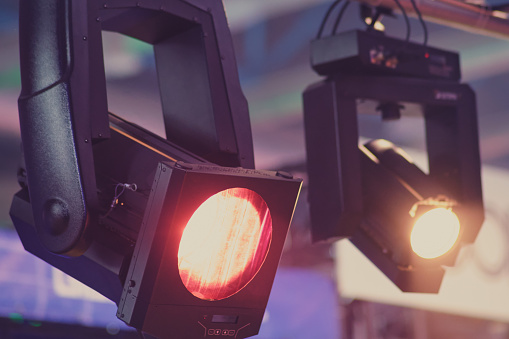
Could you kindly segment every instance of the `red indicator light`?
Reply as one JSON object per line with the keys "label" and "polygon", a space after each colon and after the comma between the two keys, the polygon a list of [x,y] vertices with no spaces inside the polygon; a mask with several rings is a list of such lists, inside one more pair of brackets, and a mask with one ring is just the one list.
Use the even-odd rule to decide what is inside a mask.
{"label": "red indicator light", "polygon": [[267,205],[260,195],[251,190],[243,188],[232,188],[220,192],[210,197],[198,207],[190,219],[185,228],[180,242],[178,254],[178,266],[180,276],[186,288],[196,297],[207,300],[218,300],[226,298],[236,293],[246,286],[257,273],[264,261],[268,252],[272,235],[272,219]]}
{"label": "red indicator light", "polygon": [[424,56],[426,57],[424,58],[429,58],[430,57],[429,53],[426,52]]}

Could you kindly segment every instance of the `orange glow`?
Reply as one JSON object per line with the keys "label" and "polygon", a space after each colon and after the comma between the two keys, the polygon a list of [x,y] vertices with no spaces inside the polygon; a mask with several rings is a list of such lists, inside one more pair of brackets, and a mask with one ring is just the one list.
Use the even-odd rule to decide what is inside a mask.
{"label": "orange glow", "polygon": [[449,209],[443,208],[435,208],[423,214],[416,222],[412,230],[411,237],[411,242],[412,250],[418,255],[423,258],[430,259],[436,258],[448,252],[454,245],[458,238],[460,230],[460,223],[455,213]]}
{"label": "orange glow", "polygon": [[180,243],[178,253],[178,266],[181,279],[187,289],[198,298],[209,300],[218,300],[226,298],[236,293],[249,283],[259,270],[265,259],[269,249],[272,233],[272,220],[267,204],[256,192],[243,188],[232,188],[220,192],[210,197],[198,207],[185,227]]}

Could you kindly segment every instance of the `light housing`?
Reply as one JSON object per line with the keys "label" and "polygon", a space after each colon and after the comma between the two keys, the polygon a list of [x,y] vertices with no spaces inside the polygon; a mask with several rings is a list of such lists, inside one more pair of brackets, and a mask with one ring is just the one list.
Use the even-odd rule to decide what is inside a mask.
{"label": "light housing", "polygon": [[[255,172],[251,170],[231,169],[226,173],[216,166],[178,164],[174,165],[162,163],[158,167],[151,193],[151,209],[146,212],[143,221],[144,226],[135,247],[118,310],[118,317],[136,327],[161,338],[172,337],[194,338],[209,335],[208,330],[234,331],[236,337],[244,337],[256,334],[261,322],[271,286],[283,247],[299,186],[295,180],[281,179],[273,173]],[[254,192],[264,201],[272,217],[270,238],[262,242],[261,254],[256,262],[252,262],[255,267],[241,283],[223,291],[221,285],[217,291],[213,286],[203,290],[201,296],[184,278],[179,266],[178,254],[186,235],[186,227],[196,211],[212,197],[226,190],[240,188]],[[159,327],[161,321],[171,322],[173,326]],[[194,241],[207,240],[201,237]],[[228,320],[219,321],[220,317]]]}
{"label": "light housing", "polygon": [[[355,245],[385,274],[401,289],[408,292],[438,292],[444,273],[443,266],[453,266],[471,221],[467,219],[469,214],[461,204],[453,198],[452,194],[419,169],[403,151],[386,140],[372,140],[359,149],[362,172],[362,200],[364,211],[359,227],[350,237],[351,242]],[[443,249],[440,255],[426,258],[416,252],[412,246],[412,237],[416,223],[422,222],[422,217],[441,210],[454,214],[457,222],[457,236],[448,243],[449,247]],[[443,243],[443,239],[437,239],[432,246]]]}
{"label": "light housing", "polygon": [[[20,48],[22,91],[19,100],[19,113],[25,163],[20,170],[19,180],[22,188],[13,198],[10,215],[25,249],[97,291],[117,304],[119,318],[142,331],[158,337],[193,338],[218,335],[242,338],[256,334],[259,329],[302,182],[287,173],[255,170],[247,102],[241,92],[229,30],[221,1],[168,0],[112,1],[49,0],[45,1],[21,0],[20,5]],[[153,44],[156,61],[167,139],[162,138],[107,111],[101,30],[115,31]],[[201,292],[181,279],[194,265],[178,267],[179,247],[193,242],[193,233],[183,235],[194,214],[219,196],[249,219],[231,218],[226,233],[215,242],[216,256],[225,247],[230,254],[229,261],[241,268],[226,276],[227,292],[214,287],[217,275],[203,286],[211,286],[211,294]],[[261,241],[251,241],[249,250],[230,245],[259,231]],[[240,225],[245,232],[239,232],[231,225]],[[235,262],[234,257],[245,258],[244,263]],[[225,267],[217,264],[208,266],[221,270]]]}
{"label": "light housing", "polygon": [[[366,68],[359,72],[344,70],[329,70],[326,79],[308,87],[303,94],[309,188],[308,192],[313,241],[349,239],[389,278],[403,291],[437,293],[445,271],[442,265],[453,265],[460,247],[474,241],[484,219],[484,210],[482,196],[475,95],[470,86],[453,81],[403,76],[384,75]],[[380,105],[389,103],[398,107],[409,103],[419,108],[425,123],[427,155],[430,173],[425,174],[404,155],[402,151],[387,141],[374,141],[358,149],[359,136],[357,118],[357,102],[368,99]],[[459,218],[461,230],[459,237],[450,251],[434,259],[424,259],[415,254],[411,247],[410,232],[415,220],[408,213],[416,205],[416,218],[434,206],[425,202],[438,201],[436,207],[443,207],[442,198]]]}
{"label": "light housing", "polygon": [[[258,332],[302,182],[285,173],[216,166],[142,129],[110,114],[111,136],[109,140],[94,146],[96,171],[102,204],[100,224],[96,229],[94,241],[84,255],[77,257],[66,257],[49,252],[39,241],[33,221],[27,187],[14,197],[11,209],[11,217],[25,249],[96,290],[118,304],[118,317],[130,325],[159,338],[173,337],[194,338],[209,335],[209,330],[221,330],[241,338],[254,335]],[[260,242],[262,254],[257,266],[234,292],[217,299],[199,297],[186,287],[179,270],[178,252],[183,240],[183,233],[193,216],[207,200],[228,190],[248,192],[249,204],[259,204],[261,226],[270,213],[270,239]],[[117,182],[128,182],[137,184],[136,191],[127,190],[119,197],[117,206],[111,210],[110,204]]]}

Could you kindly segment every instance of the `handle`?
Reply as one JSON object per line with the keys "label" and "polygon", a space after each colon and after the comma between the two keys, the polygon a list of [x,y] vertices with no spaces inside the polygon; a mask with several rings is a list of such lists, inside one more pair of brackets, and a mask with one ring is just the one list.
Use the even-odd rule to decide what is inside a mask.
{"label": "handle", "polygon": [[[25,156],[28,184],[36,228],[41,241],[51,252],[69,255],[80,255],[85,251],[90,240],[88,234],[88,205],[94,203],[95,181],[94,175],[85,175],[90,160],[93,166],[91,146],[91,132],[88,111],[95,107],[84,100],[76,100],[82,94],[72,90],[80,72],[74,72],[73,65],[75,53],[72,48],[71,11],[71,2],[58,0],[39,1],[33,0],[21,0],[20,5],[20,57],[22,89],[18,103],[22,141]],[[105,99],[101,110],[107,114]],[[108,128],[107,122],[102,128],[107,132]],[[95,122],[99,127],[100,121]]]}

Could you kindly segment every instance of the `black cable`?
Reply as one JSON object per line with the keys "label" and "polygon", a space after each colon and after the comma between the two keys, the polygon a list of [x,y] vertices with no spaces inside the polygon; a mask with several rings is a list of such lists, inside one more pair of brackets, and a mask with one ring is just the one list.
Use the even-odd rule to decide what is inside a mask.
{"label": "black cable", "polygon": [[350,3],[350,1],[347,1],[342,7],[339,12],[333,27],[332,34],[335,35],[337,31],[338,27],[342,17],[344,14]]}
{"label": "black cable", "polygon": [[[123,193],[124,193],[126,188],[134,192],[137,190],[137,186],[135,183],[131,184],[123,183],[125,184],[119,183],[115,186],[115,195],[110,205],[110,209],[108,211],[102,218],[104,218],[108,217],[113,210],[117,205],[118,204],[118,200]],[[121,188],[119,192],[118,189]]]}
{"label": "black cable", "polygon": [[407,32],[405,41],[408,42],[410,38],[410,35],[411,31],[409,19],[405,10],[401,4],[399,0],[394,0],[394,1],[402,13],[404,17],[407,29]]}
{"label": "black cable", "polygon": [[331,5],[327,11],[321,23],[319,30],[317,34],[316,39],[320,39],[322,35],[324,29],[330,15],[334,9],[341,1],[342,0],[336,0],[335,2],[331,4]]}
{"label": "black cable", "polygon": [[416,13],[421,24],[423,30],[424,38],[423,46],[426,47],[427,45],[428,37],[428,33],[426,24],[418,7],[414,0],[410,0],[413,7]]}

